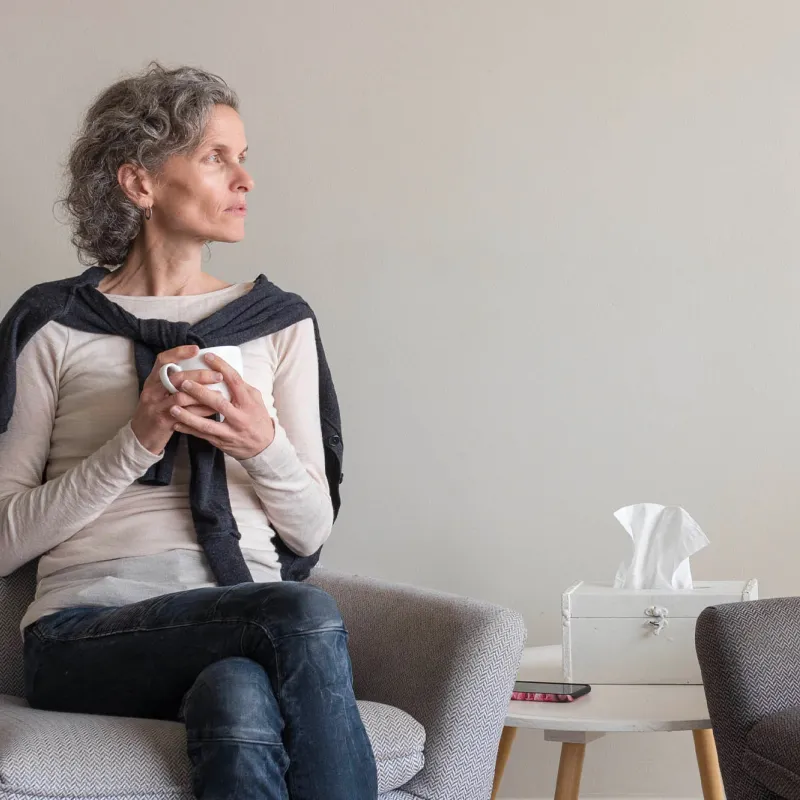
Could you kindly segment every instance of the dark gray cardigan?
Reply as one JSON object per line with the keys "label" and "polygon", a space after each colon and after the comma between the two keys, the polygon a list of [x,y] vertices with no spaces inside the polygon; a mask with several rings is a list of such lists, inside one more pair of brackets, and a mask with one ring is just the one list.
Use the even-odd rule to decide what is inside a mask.
{"label": "dark gray cardigan", "polygon": [[[95,288],[111,270],[93,266],[76,277],[36,285],[24,293],[0,323],[0,434],[6,430],[13,412],[16,389],[16,359],[31,337],[51,320],[84,332],[118,335],[133,340],[140,392],[159,352],[189,343],[204,347],[240,344],[276,332],[309,317],[313,320],[319,367],[319,401],[326,474],[336,519],[340,506],[343,446],[338,401],[320,337],[317,320],[309,305],[298,295],[281,290],[262,274],[257,277],[252,290],[196,324],[134,317]],[[186,436],[191,466],[190,501],[195,529],[219,585],[228,585],[252,580],[239,546],[240,535],[230,506],[223,453],[199,437]],[[283,580],[305,580],[318,560],[321,548],[309,557],[298,556],[281,540],[279,530],[273,541],[279,556]],[[175,454],[181,433],[173,434],[162,457],[139,481],[151,485],[168,485],[171,481]]]}

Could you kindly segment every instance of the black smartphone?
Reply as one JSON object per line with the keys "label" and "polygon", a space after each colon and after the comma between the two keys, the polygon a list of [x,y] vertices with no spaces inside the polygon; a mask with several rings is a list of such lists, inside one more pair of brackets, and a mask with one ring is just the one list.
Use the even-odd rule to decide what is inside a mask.
{"label": "black smartphone", "polygon": [[578,698],[587,694],[591,691],[591,686],[587,684],[580,684],[545,682],[517,681],[514,685],[511,699],[516,700],[546,702],[571,702]]}

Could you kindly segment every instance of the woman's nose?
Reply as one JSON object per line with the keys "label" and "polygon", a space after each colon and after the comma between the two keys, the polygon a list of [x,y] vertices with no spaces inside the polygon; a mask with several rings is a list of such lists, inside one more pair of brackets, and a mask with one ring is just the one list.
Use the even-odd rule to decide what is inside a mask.
{"label": "woman's nose", "polygon": [[255,183],[253,179],[245,169],[241,169],[241,172],[237,179],[236,188],[240,191],[250,192],[254,187]]}

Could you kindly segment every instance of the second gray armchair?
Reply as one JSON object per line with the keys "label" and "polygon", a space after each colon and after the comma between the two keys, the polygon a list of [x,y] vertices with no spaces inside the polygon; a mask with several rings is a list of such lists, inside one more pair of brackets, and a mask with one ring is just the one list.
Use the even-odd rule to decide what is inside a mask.
{"label": "second gray armchair", "polygon": [[800,800],[800,597],[786,597],[712,606],[701,612],[696,627],[696,644],[727,800]]}

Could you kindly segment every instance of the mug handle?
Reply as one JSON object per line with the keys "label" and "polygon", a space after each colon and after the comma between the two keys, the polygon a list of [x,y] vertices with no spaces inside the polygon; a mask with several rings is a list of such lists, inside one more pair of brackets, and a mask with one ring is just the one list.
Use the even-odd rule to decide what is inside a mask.
{"label": "mug handle", "polygon": [[170,363],[163,365],[159,372],[159,377],[162,384],[172,395],[179,391],[172,383],[169,378],[170,373],[173,371],[181,371],[180,366],[174,363]]}

